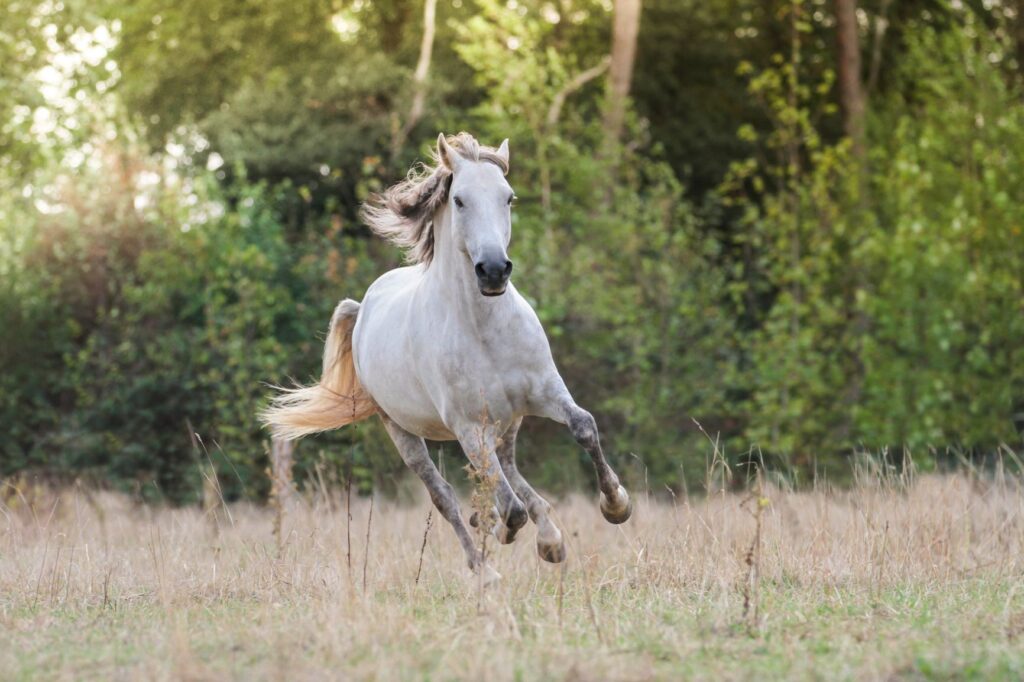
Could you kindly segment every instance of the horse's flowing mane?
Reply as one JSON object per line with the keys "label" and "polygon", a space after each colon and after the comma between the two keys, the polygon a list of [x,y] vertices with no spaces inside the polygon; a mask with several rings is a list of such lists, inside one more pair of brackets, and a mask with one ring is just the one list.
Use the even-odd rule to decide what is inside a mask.
{"label": "horse's flowing mane", "polygon": [[[421,164],[411,169],[407,177],[381,193],[373,195],[364,205],[361,212],[362,219],[373,232],[405,250],[407,262],[430,264],[434,251],[434,214],[447,200],[453,172],[443,161],[440,149],[436,148],[432,152],[431,165]],[[467,160],[492,162],[505,173],[509,172],[507,161],[492,148],[480,145],[472,135],[462,132],[455,136],[445,138],[450,148]]]}

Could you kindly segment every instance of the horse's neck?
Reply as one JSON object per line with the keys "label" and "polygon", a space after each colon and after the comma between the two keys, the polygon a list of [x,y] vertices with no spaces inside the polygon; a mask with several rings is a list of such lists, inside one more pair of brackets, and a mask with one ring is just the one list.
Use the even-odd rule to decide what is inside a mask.
{"label": "horse's neck", "polygon": [[505,296],[488,298],[480,294],[476,277],[472,268],[467,265],[465,255],[454,241],[450,221],[450,211],[445,207],[438,211],[434,219],[434,255],[425,275],[431,282],[431,290],[433,294],[444,298],[446,304],[459,313],[468,317],[492,316],[510,302]]}

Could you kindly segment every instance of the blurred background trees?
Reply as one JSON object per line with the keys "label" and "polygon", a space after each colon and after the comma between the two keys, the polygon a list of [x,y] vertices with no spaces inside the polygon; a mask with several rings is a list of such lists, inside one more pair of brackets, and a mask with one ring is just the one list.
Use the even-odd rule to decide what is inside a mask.
{"label": "blurred background trees", "polygon": [[[922,468],[956,457],[984,458],[1020,444],[1024,421],[1024,49],[1020,4],[903,0],[413,0],[223,0],[53,1],[6,0],[0,17],[0,476],[26,472],[91,480],[133,490],[145,498],[189,502],[201,493],[201,467],[214,464],[230,497],[264,496],[268,441],[253,418],[270,384],[314,376],[330,311],[342,296],[359,297],[376,275],[400,264],[400,254],[371,237],[355,218],[359,203],[422,159],[439,131],[469,130],[487,144],[511,137],[517,286],[538,309],[570,388],[597,417],[619,466],[654,490],[700,485],[715,439],[733,467],[764,458],[787,465],[795,475],[842,477],[842,460],[858,450],[909,450]],[[298,478],[353,475],[362,487],[393,482],[403,469],[379,428],[370,423],[301,443]],[[536,422],[521,436],[523,468],[541,486],[566,490],[590,474],[581,453],[558,426]],[[450,444],[438,455],[457,471],[461,456]]]}

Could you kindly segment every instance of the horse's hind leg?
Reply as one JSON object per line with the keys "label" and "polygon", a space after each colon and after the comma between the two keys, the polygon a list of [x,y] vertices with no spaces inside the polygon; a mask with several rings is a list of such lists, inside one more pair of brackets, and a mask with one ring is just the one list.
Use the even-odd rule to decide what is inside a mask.
{"label": "horse's hind leg", "polygon": [[384,414],[380,413],[385,427],[404,461],[421,479],[425,485],[434,504],[442,515],[452,526],[466,555],[469,567],[474,571],[481,568],[482,558],[480,551],[475,547],[471,536],[463,521],[460,510],[458,500],[452,487],[442,476],[430,458],[424,440],[404,430]]}
{"label": "horse's hind leg", "polygon": [[632,512],[632,505],[628,494],[619,481],[618,477],[608,464],[603,453],[595,420],[591,414],[576,404],[567,394],[561,402],[556,420],[566,424],[576,440],[589,454],[593,462],[598,477],[599,487],[602,492],[600,504],[601,511],[606,520],[614,524],[620,524],[629,519]]}
{"label": "horse's hind leg", "polygon": [[504,474],[515,492],[525,504],[530,517],[538,527],[537,550],[542,559],[554,563],[559,563],[565,559],[565,549],[561,533],[549,518],[550,504],[539,495],[519,473],[515,460],[515,446],[517,433],[521,424],[521,420],[517,420],[502,437],[502,441],[497,449],[497,455]]}
{"label": "horse's hind leg", "polygon": [[517,533],[525,524],[528,519],[528,513],[523,503],[513,490],[500,465],[496,452],[498,439],[494,435],[491,429],[474,426],[457,432],[461,446],[470,462],[479,475],[484,476],[494,482],[498,514],[501,523],[496,527],[496,535],[502,544],[509,544],[514,540]]}

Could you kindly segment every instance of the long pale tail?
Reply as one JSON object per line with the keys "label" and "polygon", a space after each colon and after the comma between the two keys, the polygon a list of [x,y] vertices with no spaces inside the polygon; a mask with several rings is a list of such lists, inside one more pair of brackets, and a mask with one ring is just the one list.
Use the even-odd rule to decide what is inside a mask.
{"label": "long pale tail", "polygon": [[376,405],[357,379],[352,356],[352,334],[359,311],[360,303],[346,298],[336,308],[333,314],[324,349],[322,376],[318,384],[290,389],[281,388],[270,404],[259,416],[264,425],[270,428],[275,437],[284,440],[294,440],[309,434],[334,429],[365,419],[376,412]]}

